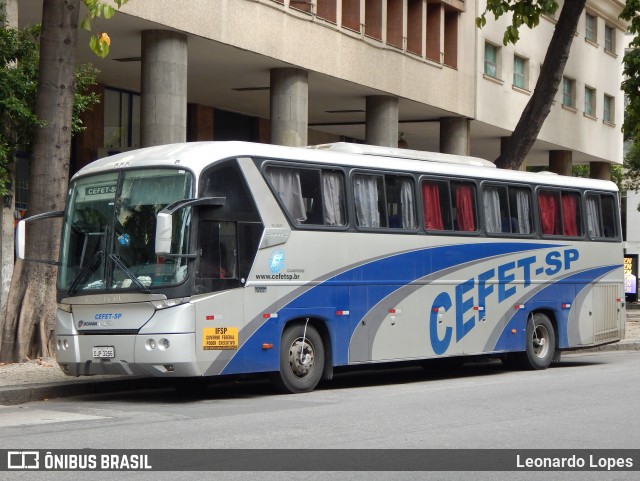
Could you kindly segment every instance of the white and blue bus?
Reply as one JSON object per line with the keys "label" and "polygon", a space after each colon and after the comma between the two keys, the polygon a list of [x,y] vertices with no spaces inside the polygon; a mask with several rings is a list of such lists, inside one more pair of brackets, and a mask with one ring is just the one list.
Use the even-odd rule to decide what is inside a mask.
{"label": "white and blue bus", "polygon": [[[623,253],[617,187],[606,181],[497,169],[488,161],[468,157],[341,143],[306,149],[238,142],[201,142],[152,147],[103,158],[81,169],[71,180],[64,216],[58,274],[56,343],[58,363],[68,375],[120,374],[175,377],[269,373],[277,386],[287,392],[310,392],[338,366],[482,355],[501,357],[507,364],[543,370],[564,351],[619,341],[624,335]],[[21,252],[24,237],[18,235]]]}

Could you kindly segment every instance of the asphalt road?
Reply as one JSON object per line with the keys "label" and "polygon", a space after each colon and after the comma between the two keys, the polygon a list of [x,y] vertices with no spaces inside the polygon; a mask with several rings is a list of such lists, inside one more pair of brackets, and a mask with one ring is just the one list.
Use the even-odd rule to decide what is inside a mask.
{"label": "asphalt road", "polygon": [[[152,448],[211,449],[247,448],[266,449],[314,449],[318,448],[401,449],[482,449],[640,449],[640,351],[565,356],[558,366],[545,371],[505,371],[499,363],[479,363],[445,371],[439,366],[344,372],[312,393],[297,395],[276,395],[268,382],[256,380],[200,386],[197,390],[159,389],[36,402],[17,406],[0,406],[0,449],[53,449],[57,448],[132,449]],[[637,473],[567,472],[550,474],[537,472],[468,473],[356,472],[330,474],[320,471],[299,473],[260,473],[260,479],[444,479],[637,479]],[[180,473],[179,479],[246,479],[246,473],[189,473]],[[117,473],[117,479],[178,479],[176,473],[157,472],[153,473]],[[46,479],[89,479],[89,473],[46,473]],[[41,479],[44,473],[10,473],[9,479]],[[113,479],[114,473],[91,473],[91,479]],[[282,470],[296,471],[296,460],[294,456]]]}

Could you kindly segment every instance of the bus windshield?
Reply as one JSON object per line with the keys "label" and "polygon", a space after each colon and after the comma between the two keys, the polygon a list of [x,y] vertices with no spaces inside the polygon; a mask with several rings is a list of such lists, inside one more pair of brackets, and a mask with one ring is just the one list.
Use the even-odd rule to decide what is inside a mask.
{"label": "bus windshield", "polygon": [[[192,193],[192,175],[185,170],[171,169],[147,169],[113,172],[80,178],[71,185],[65,213],[58,279],[58,287],[71,295],[77,292],[95,290],[136,290],[146,292],[153,288],[179,284],[187,277],[187,260],[183,257],[173,257],[167,258],[156,256],[154,246],[156,222],[156,214],[170,203],[190,197]],[[177,212],[171,253],[187,254],[191,211],[187,208]]]}

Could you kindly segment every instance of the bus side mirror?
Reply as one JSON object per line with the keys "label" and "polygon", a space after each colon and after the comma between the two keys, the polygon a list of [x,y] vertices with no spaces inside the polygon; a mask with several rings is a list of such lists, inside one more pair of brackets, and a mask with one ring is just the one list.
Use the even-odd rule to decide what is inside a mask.
{"label": "bus side mirror", "polygon": [[161,256],[166,256],[171,254],[172,235],[173,223],[173,213],[181,209],[189,207],[203,205],[221,207],[225,205],[226,201],[226,197],[205,197],[194,199],[187,199],[175,202],[162,209],[156,216],[155,249],[155,254]]}
{"label": "bus side mirror", "polygon": [[[16,255],[20,260],[25,260],[26,252],[25,242],[26,236],[26,223],[29,222],[53,218],[63,217],[65,211],[51,211],[28,217],[19,221],[16,229],[15,238],[15,247]],[[30,261],[57,265],[57,261],[28,259]]]}
{"label": "bus side mirror", "polygon": [[16,256],[20,259],[25,260],[25,230],[26,232],[25,225],[25,220],[20,220],[17,225],[15,241]]}
{"label": "bus side mirror", "polygon": [[165,255],[170,253],[172,238],[172,228],[173,218],[172,214],[164,213],[161,210],[157,215],[155,242],[155,251],[156,255]]}

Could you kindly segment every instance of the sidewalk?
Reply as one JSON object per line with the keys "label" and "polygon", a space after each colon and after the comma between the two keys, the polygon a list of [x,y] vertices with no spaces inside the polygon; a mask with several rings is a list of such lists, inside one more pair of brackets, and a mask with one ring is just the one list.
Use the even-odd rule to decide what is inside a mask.
{"label": "sidewalk", "polygon": [[[19,364],[8,364],[0,363],[0,405],[13,405],[40,400],[89,394],[106,393],[136,389],[157,388],[162,386],[164,379],[154,378],[144,378],[125,376],[112,376],[70,377],[64,374],[55,361],[38,359]],[[620,342],[586,350],[576,351],[577,353],[592,352],[640,350],[640,305],[629,305],[627,311],[625,339]]]}

